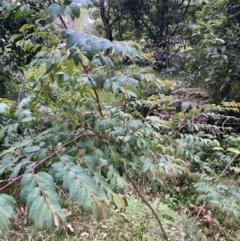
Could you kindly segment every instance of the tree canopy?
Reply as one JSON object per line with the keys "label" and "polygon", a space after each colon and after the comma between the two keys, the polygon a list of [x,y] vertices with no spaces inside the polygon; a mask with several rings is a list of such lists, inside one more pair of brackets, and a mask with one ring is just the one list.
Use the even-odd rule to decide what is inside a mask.
{"label": "tree canopy", "polygon": [[192,52],[188,61],[189,70],[192,72],[191,77],[192,81],[201,83],[205,82],[207,86],[211,88],[216,96],[216,101],[225,99],[229,100],[239,100],[239,59],[240,55],[239,50],[240,42],[239,33],[240,29],[239,25],[240,15],[239,13],[240,5],[238,1],[209,1],[209,4],[204,4],[201,10],[197,14],[197,20],[196,25],[192,26],[193,30],[193,38],[192,40],[193,46]]}
{"label": "tree canopy", "polygon": [[183,29],[183,27],[188,18],[188,13],[193,7],[190,0],[177,1],[173,0],[155,1],[136,0],[132,1],[125,0],[117,1],[113,0],[109,1],[101,0],[97,6],[95,16],[100,16],[103,22],[103,28],[109,33],[105,35],[107,39],[109,34],[111,34],[110,40],[124,40],[133,38],[139,41],[141,40],[143,44],[149,47],[164,47],[171,42],[173,36],[179,35]]}

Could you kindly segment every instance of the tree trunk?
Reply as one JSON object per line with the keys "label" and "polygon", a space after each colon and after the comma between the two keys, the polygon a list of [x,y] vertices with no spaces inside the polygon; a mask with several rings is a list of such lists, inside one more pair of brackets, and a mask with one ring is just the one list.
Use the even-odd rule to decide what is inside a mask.
{"label": "tree trunk", "polygon": [[106,10],[107,6],[105,6],[105,0],[100,0],[100,15],[103,22],[104,27],[106,32],[106,37],[108,40],[113,41],[112,26],[110,23],[110,18],[108,13],[108,17],[106,14]]}

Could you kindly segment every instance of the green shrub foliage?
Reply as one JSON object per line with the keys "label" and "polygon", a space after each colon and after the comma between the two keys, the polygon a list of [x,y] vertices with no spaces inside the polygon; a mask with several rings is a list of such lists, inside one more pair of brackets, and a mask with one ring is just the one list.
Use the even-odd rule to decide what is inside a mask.
{"label": "green shrub foliage", "polygon": [[[0,164],[1,186],[1,192],[5,192],[11,184],[19,182],[20,197],[1,195],[1,202],[7,202],[8,212],[0,217],[2,234],[8,231],[9,217],[12,217],[15,204],[14,197],[27,207],[29,218],[33,220],[37,228],[50,228],[59,227],[60,223],[66,219],[61,207],[61,198],[56,190],[56,186],[62,188],[68,193],[72,201],[76,202],[86,210],[91,210],[98,221],[109,216],[109,202],[114,204],[117,208],[125,209],[125,200],[120,194],[127,185],[123,175],[126,171],[130,171],[131,175],[136,177],[142,172],[150,172],[153,180],[159,178],[161,173],[166,173],[168,166],[173,167],[172,160],[155,151],[155,147],[158,143],[157,133],[152,126],[162,124],[135,119],[132,115],[125,112],[122,106],[122,102],[127,102],[133,98],[142,98],[144,86],[147,80],[139,81],[124,74],[112,71],[115,67],[114,63],[115,59],[141,57],[141,52],[133,43],[121,42],[114,42],[70,30],[63,19],[64,14],[69,14],[73,19],[79,16],[79,4],[89,5],[92,1],[66,1],[62,4],[54,3],[39,8],[37,0],[34,6],[17,1],[9,3],[1,0],[1,10],[5,19],[13,13],[16,21],[23,17],[30,18],[34,16],[32,21],[24,22],[16,34],[12,33],[11,40],[19,39],[16,43],[23,51],[27,50],[33,53],[33,57],[29,65],[25,66],[26,79],[25,90],[27,94],[16,102],[1,98],[1,160]],[[118,100],[118,104],[114,105],[102,102],[101,97],[102,90]],[[35,55],[36,45],[35,36],[43,38],[41,48]],[[183,172],[183,167],[175,165],[174,172]],[[63,29],[55,27],[58,19],[62,21]],[[61,39],[66,40],[66,47],[58,46]],[[8,45],[3,45],[5,52]]]}
{"label": "green shrub foliage", "polygon": [[238,1],[232,0],[226,0],[222,1],[207,1],[208,3],[203,2],[201,11],[198,11],[196,15],[197,19],[196,24],[192,25],[193,32],[192,41],[193,47],[190,51],[187,61],[186,60],[190,72],[189,76],[192,81],[201,85],[204,83],[214,92],[215,101],[218,102],[224,100],[239,100],[239,86],[238,82],[239,78],[239,46],[240,42],[239,37],[239,15],[240,5]]}
{"label": "green shrub foliage", "polygon": [[[172,91],[175,85],[172,81],[162,81],[150,71],[131,65],[128,72],[118,68],[127,59],[146,59],[147,57],[135,42],[111,42],[106,39],[77,32],[67,27],[64,17],[67,13],[73,19],[78,18],[82,6],[88,7],[92,4],[91,0],[68,1],[40,4],[42,1],[0,1],[1,17],[5,19],[13,15],[16,22],[24,17],[28,21],[16,26],[19,31],[10,34],[9,41],[20,47],[23,55],[32,54],[30,62],[21,66],[24,81],[20,83],[23,92],[17,91],[17,98],[8,98],[1,96],[0,111],[0,235],[7,235],[15,207],[21,204],[26,206],[29,218],[34,222],[36,228],[46,228],[52,230],[59,227],[67,218],[62,208],[62,193],[68,193],[70,199],[87,211],[91,211],[97,221],[109,217],[111,204],[120,209],[124,210],[126,206],[124,191],[128,186],[126,176],[139,181],[145,175],[150,183],[161,185],[166,181],[187,175],[191,171],[213,173],[223,170],[233,163],[235,164],[230,171],[238,173],[239,167],[234,153],[238,154],[237,148],[234,144],[237,137],[232,135],[231,143],[226,148],[225,136],[230,128],[225,126],[228,117],[223,117],[222,110],[239,111],[239,104],[232,102],[218,106],[202,103],[199,109],[192,98],[179,107],[179,98]],[[203,193],[201,181],[196,187],[195,196]],[[3,40],[3,55],[8,55],[9,45]],[[231,207],[231,213],[236,217],[238,199]],[[9,66],[3,65],[2,71],[7,76]],[[35,39],[42,38],[40,49]],[[227,200],[227,194],[224,203],[224,210],[227,210]],[[221,134],[223,139],[221,143],[217,139]],[[222,166],[216,161],[220,157]],[[214,192],[221,192],[220,186]],[[212,201],[208,194],[207,201]],[[14,86],[15,82],[8,84]],[[215,195],[214,201],[219,196]]]}

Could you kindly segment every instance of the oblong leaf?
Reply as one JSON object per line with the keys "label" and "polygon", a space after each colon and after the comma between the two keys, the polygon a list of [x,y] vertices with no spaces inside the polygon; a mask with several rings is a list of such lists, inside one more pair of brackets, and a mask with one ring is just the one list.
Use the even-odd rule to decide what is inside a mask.
{"label": "oblong leaf", "polygon": [[121,197],[117,194],[116,193],[112,193],[114,203],[117,207],[121,209],[125,209],[126,208],[125,203],[122,197]]}
{"label": "oblong leaf", "polygon": [[32,146],[30,147],[25,147],[22,151],[23,154],[35,152],[39,150],[40,150],[41,147],[39,146]]}
{"label": "oblong leaf", "polygon": [[235,148],[231,147],[230,147],[226,149],[228,150],[226,151],[228,151],[238,154],[240,153],[240,151]]}

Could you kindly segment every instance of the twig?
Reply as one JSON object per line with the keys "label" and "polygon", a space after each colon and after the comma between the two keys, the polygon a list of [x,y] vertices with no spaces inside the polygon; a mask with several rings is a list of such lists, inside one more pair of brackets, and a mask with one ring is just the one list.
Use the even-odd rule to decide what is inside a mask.
{"label": "twig", "polygon": [[[101,117],[104,117],[104,115],[103,115],[101,106],[99,96],[95,87],[93,89],[95,96],[95,98],[94,98],[96,101],[98,105],[98,110],[100,114]],[[87,75],[88,76],[88,80],[91,82],[91,80],[89,76],[88,75],[88,71],[86,67],[80,59],[79,61],[81,64],[84,70],[84,71]]]}
{"label": "twig", "polygon": [[61,146],[55,151],[40,161],[33,167],[27,171],[10,181],[9,183],[0,188],[0,191],[4,190],[6,188],[15,182],[20,179],[27,174],[34,171],[37,167],[41,165],[55,155],[57,155],[63,148],[72,143],[77,141],[78,139],[86,137],[100,137],[108,141],[112,142],[113,141],[105,137],[95,133],[84,133],[86,134],[82,134],[76,137],[70,141],[69,141]]}
{"label": "twig", "polygon": [[220,176],[221,177],[228,169],[232,164],[237,156],[240,154],[238,153],[235,154],[235,155],[229,163],[225,168]]}
{"label": "twig", "polygon": [[59,15],[59,17],[65,29],[69,29],[68,28],[66,24],[61,15]]}
{"label": "twig", "polygon": [[198,212],[194,220],[189,228],[187,232],[188,235],[190,231],[197,220],[200,214],[204,208],[206,204],[206,196],[205,196],[203,205],[200,207]]}
{"label": "twig", "polygon": [[[98,105],[98,109],[101,116],[102,117],[104,117],[104,115],[103,115],[101,106],[99,96],[97,92],[96,88],[93,88],[94,93],[96,97],[94,98],[96,101]],[[65,29],[69,29],[68,28],[64,20],[60,14],[59,17],[62,23],[65,28]],[[87,69],[81,60],[78,61],[81,63],[81,64],[83,68],[85,73],[88,75],[88,69],[87,71]],[[89,78],[89,75],[88,78],[89,82],[90,81],[92,80]]]}
{"label": "twig", "polygon": [[135,189],[142,200],[149,208],[152,212],[156,219],[160,227],[163,234],[164,239],[167,241],[168,241],[168,237],[164,228],[160,219],[158,215],[154,209],[144,196],[139,190],[136,185],[134,181],[130,178],[130,177],[126,172],[127,179],[130,181],[134,188]]}
{"label": "twig", "polygon": [[52,234],[52,235],[43,240],[43,241],[47,241],[51,239],[51,238],[55,236],[55,234]]}
{"label": "twig", "polygon": [[[69,29],[68,28],[64,20],[60,14],[59,17],[59,18],[65,29]],[[51,0],[48,0],[49,4],[52,4]]]}

